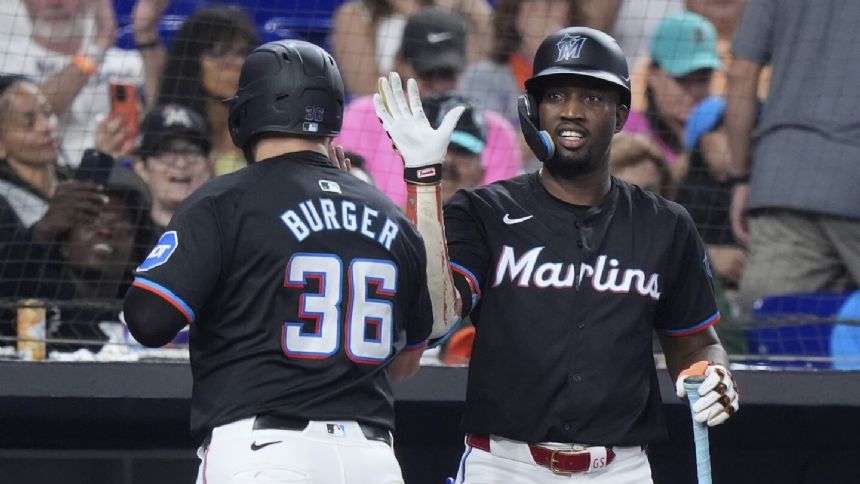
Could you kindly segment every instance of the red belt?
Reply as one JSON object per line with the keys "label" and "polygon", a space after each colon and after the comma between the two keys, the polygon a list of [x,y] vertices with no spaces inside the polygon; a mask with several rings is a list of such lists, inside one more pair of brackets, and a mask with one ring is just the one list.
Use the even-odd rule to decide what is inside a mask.
{"label": "red belt", "polygon": [[[592,467],[604,467],[610,464],[615,458],[615,452],[610,448],[606,447],[606,461],[593,463],[591,451],[587,448],[582,450],[553,449],[533,444],[527,444],[531,454],[536,464],[549,468],[555,474],[568,474],[587,471]],[[466,440],[467,445],[491,453],[490,440],[488,436],[467,435]]]}

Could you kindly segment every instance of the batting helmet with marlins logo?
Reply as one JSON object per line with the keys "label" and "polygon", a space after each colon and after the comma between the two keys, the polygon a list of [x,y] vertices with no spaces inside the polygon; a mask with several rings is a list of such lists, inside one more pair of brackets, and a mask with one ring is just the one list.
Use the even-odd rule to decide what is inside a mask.
{"label": "batting helmet with marlins logo", "polygon": [[233,143],[243,150],[246,160],[252,161],[254,143],[263,135],[275,133],[305,136],[337,136],[342,128],[345,92],[341,75],[332,56],[321,48],[309,42],[294,40],[279,40],[258,46],[245,60],[240,74],[239,87],[235,96],[228,100],[230,107],[228,122]]}
{"label": "batting helmet with marlins logo", "polygon": [[538,110],[542,85],[550,76],[573,75],[594,78],[607,82],[617,87],[621,97],[621,103],[629,107],[631,100],[631,88],[629,71],[626,59],[619,45],[611,36],[595,29],[584,27],[569,27],[560,30],[549,36],[539,46],[533,62],[533,76],[525,82],[526,93],[518,99],[518,111],[522,131],[528,144],[539,160],[544,161],[553,156],[555,148],[549,133],[540,129]]}

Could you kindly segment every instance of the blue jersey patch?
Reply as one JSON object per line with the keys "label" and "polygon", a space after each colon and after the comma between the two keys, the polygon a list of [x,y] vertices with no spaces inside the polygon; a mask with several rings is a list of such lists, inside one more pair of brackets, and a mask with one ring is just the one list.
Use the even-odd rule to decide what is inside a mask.
{"label": "blue jersey patch", "polygon": [[144,261],[140,265],[137,269],[138,272],[144,272],[152,268],[156,267],[165,263],[175,251],[178,246],[178,235],[176,231],[168,231],[163,234],[155,246]]}

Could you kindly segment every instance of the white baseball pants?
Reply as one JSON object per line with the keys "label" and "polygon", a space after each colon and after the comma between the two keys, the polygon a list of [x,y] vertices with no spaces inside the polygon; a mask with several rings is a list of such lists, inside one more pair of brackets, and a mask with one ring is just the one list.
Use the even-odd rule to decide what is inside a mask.
{"label": "white baseball pants", "polygon": [[336,422],[311,421],[306,429],[301,431],[271,429],[253,430],[253,417],[214,428],[209,446],[197,450],[201,461],[196,484],[336,484],[359,483],[403,484],[402,472],[391,447],[385,442],[366,439],[356,421]]}

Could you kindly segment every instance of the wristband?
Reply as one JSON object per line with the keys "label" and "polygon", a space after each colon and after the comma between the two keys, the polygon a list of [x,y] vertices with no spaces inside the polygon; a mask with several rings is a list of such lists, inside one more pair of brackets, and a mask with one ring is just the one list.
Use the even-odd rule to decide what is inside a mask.
{"label": "wristband", "polygon": [[97,65],[95,61],[90,57],[86,55],[81,53],[76,53],[72,59],[72,63],[83,73],[88,76],[94,74],[97,70]]}
{"label": "wristband", "polygon": [[442,178],[442,163],[437,163],[431,165],[415,168],[404,167],[404,180],[408,183],[420,185],[431,185],[440,183]]}

